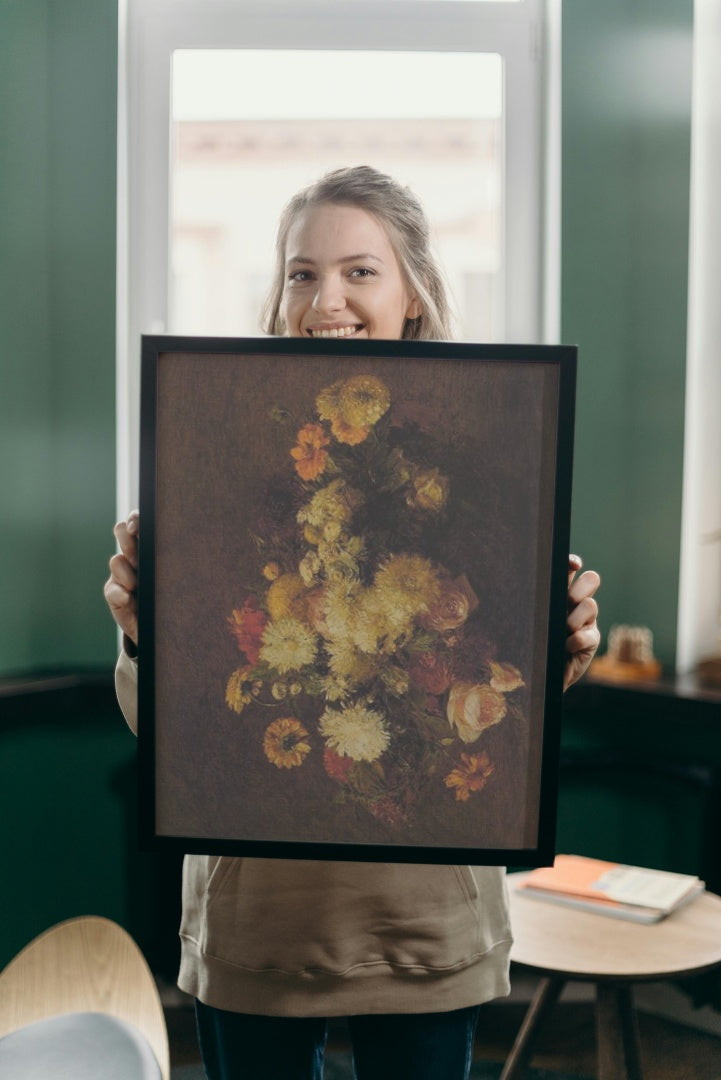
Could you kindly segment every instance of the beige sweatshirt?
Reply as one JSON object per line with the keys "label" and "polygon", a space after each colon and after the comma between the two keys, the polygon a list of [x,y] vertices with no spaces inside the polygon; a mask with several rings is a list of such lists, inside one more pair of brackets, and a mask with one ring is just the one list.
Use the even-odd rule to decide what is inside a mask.
{"label": "beige sweatshirt", "polygon": [[[335,1016],[376,1013],[415,1013],[453,1010],[486,1001],[509,993],[508,969],[511,940],[504,868],[486,867],[287,860],[188,855],[184,859],[179,987],[207,1004],[226,1010],[277,1016]],[[137,664],[123,653],[117,663],[116,684],[119,702],[130,728],[137,730]]]}

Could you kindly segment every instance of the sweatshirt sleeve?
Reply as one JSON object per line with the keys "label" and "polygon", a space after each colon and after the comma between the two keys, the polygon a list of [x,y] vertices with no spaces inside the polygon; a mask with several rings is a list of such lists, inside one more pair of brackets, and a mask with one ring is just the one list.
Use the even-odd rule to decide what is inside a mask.
{"label": "sweatshirt sleeve", "polygon": [[115,672],[115,684],[118,701],[126,721],[133,732],[137,735],[137,699],[138,667],[137,660],[123,650],[118,659]]}

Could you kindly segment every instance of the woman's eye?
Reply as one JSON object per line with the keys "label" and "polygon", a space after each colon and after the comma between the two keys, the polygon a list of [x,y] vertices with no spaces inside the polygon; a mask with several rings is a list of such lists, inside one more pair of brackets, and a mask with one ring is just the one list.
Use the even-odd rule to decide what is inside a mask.
{"label": "woman's eye", "polygon": [[311,273],[307,270],[300,270],[289,273],[289,281],[300,283],[304,283],[311,280]]}
{"label": "woman's eye", "polygon": [[374,276],[374,272],[372,269],[365,267],[359,267],[353,269],[350,273],[351,277],[361,278],[365,278],[369,277]]}

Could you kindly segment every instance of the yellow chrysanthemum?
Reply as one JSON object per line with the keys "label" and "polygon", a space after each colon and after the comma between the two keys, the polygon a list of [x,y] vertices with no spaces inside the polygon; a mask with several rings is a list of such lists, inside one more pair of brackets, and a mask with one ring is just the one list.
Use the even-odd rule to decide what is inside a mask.
{"label": "yellow chrysanthemum", "polygon": [[230,677],[227,684],[225,697],[226,703],[234,712],[240,714],[247,704],[251,703],[252,697],[249,691],[250,685],[246,678],[249,667],[237,668]]}
{"label": "yellow chrysanthemum", "polygon": [[434,569],[430,561],[420,556],[410,555],[396,555],[389,558],[377,572],[374,581],[374,604],[379,611],[396,612],[401,620],[418,615],[426,611],[437,600],[441,590],[441,580],[439,572]]}
{"label": "yellow chrysanthemum", "polygon": [[322,565],[317,553],[308,551],[298,565],[298,570],[299,574],[304,584],[307,588],[312,588],[317,581],[321,571]]}
{"label": "yellow chrysanthemum", "polygon": [[339,755],[349,757],[356,761],[376,761],[387,748],[390,742],[390,738],[383,716],[379,713],[362,705],[355,705],[339,710],[327,708],[319,722],[320,731],[326,740],[328,746]]}
{"label": "yellow chrysanthemum", "polygon": [[331,671],[327,676],[323,676],[320,682],[322,691],[326,700],[334,702],[341,701],[347,697],[352,687],[351,680],[346,677],[335,676]]}
{"label": "yellow chrysanthemum", "polygon": [[361,492],[353,488],[342,479],[336,479],[315,493],[311,500],[298,511],[297,517],[298,523],[308,525],[322,531],[331,522],[349,524],[355,511],[362,503],[364,498]]}
{"label": "yellow chrysanthemum", "polygon": [[350,640],[346,638],[336,638],[326,642],[326,648],[329,658],[329,670],[339,680],[356,685],[361,685],[368,682],[376,675],[378,667],[375,656],[363,652]]}
{"label": "yellow chrysanthemum", "polygon": [[279,718],[271,723],[265,733],[263,746],[265,754],[269,761],[279,768],[292,768],[301,765],[304,759],[311,750],[310,744],[306,741],[308,732],[301,722],[293,718]]}
{"label": "yellow chrysanthemum", "polygon": [[316,404],[320,418],[333,422],[338,420],[345,428],[358,430],[372,427],[387,411],[390,406],[390,395],[388,389],[380,379],[374,375],[362,374],[336,382],[322,391],[316,400]]}
{"label": "yellow chrysanthemum", "polygon": [[263,644],[260,651],[260,658],[281,674],[297,670],[313,663],[316,655],[316,636],[298,620],[290,616],[269,622],[263,633]]}
{"label": "yellow chrysanthemum", "polygon": [[316,408],[321,419],[332,421],[334,417],[338,416],[340,411],[340,393],[344,380],[340,380],[320,391],[316,399]]}
{"label": "yellow chrysanthemum", "polygon": [[276,620],[291,616],[302,621],[305,615],[306,605],[305,599],[306,587],[302,577],[298,574],[285,573],[279,577],[269,586],[266,597],[266,605],[271,618]]}
{"label": "yellow chrysanthemum", "polygon": [[332,583],[324,590],[322,603],[325,627],[329,637],[335,639],[348,639],[354,619],[355,612],[362,596],[363,592],[359,585],[346,587],[340,584]]}
{"label": "yellow chrysanthemum", "polygon": [[390,394],[385,384],[377,376],[366,374],[349,377],[340,388],[339,397],[340,416],[351,427],[373,426],[390,408]]}
{"label": "yellow chrysanthemum", "polygon": [[349,629],[350,638],[361,651],[371,654],[376,653],[383,643],[396,640],[401,634],[410,630],[411,623],[400,610],[385,607],[378,603],[379,598],[371,587],[363,593],[354,611],[353,622]]}
{"label": "yellow chrysanthemum", "polygon": [[323,537],[321,531],[317,527],[306,524],[303,529],[303,537],[308,544],[315,545],[319,544]]}
{"label": "yellow chrysanthemum", "polygon": [[337,441],[343,444],[353,446],[358,445],[367,439],[371,429],[370,426],[354,427],[348,424],[339,417],[335,417],[331,423],[331,431]]}

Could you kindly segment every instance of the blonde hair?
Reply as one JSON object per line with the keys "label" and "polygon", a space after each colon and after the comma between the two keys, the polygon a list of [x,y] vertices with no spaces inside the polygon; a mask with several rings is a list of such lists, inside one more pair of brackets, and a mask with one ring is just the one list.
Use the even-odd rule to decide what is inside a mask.
{"label": "blonde hair", "polygon": [[276,258],[273,284],[264,308],[262,327],[265,332],[274,335],[283,335],[286,331],[281,309],[285,280],[285,265],[287,238],[291,227],[299,215],[309,208],[328,203],[358,207],[373,215],[386,229],[405,280],[420,302],[422,312],[417,318],[406,319],[401,336],[405,339],[446,340],[452,338],[451,313],[442,274],[431,252],[428,223],[423,208],[415,195],[390,177],[369,166],[355,166],[332,171],[293,197],[284,209],[280,219],[276,243]]}

